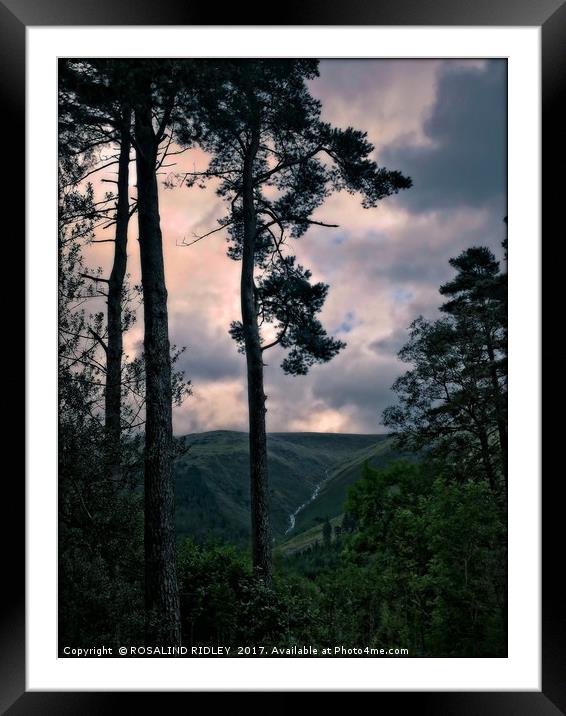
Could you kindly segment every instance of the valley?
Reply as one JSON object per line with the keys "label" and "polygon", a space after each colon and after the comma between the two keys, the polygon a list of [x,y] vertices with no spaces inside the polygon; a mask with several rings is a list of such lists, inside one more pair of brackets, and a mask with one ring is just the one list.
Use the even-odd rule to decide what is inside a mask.
{"label": "valley", "polygon": [[[373,466],[384,465],[398,457],[388,436],[326,433],[270,433],[268,437],[268,450],[273,537],[276,544],[291,542],[301,533],[318,528],[325,517],[335,518],[342,513],[348,487],[359,477],[361,466],[366,459]],[[249,457],[247,433],[232,431],[213,431],[179,437],[182,454],[175,460],[174,469],[176,496],[176,525],[179,538],[190,537],[199,543],[216,542],[247,546],[249,539]]]}

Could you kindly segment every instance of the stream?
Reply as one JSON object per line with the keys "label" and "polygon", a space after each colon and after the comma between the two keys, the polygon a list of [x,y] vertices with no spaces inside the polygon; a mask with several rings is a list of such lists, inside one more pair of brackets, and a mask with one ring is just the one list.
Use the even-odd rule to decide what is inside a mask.
{"label": "stream", "polygon": [[328,478],[328,469],[325,469],[325,473],[323,478],[316,485],[309,499],[297,508],[293,513],[289,514],[289,526],[285,533],[285,535],[289,534],[295,528],[296,520],[297,515],[309,504],[315,500],[319,493],[321,488],[324,483]]}

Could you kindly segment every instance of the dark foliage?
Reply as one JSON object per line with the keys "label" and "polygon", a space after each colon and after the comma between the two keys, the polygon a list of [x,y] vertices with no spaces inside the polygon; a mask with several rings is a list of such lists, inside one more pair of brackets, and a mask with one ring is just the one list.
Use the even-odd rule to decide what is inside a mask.
{"label": "dark foliage", "polygon": [[461,479],[475,475],[485,478],[494,492],[504,498],[507,478],[507,313],[506,274],[500,272],[498,263],[490,251],[482,247],[469,249],[449,263],[459,272],[455,278],[440,288],[441,293],[451,299],[440,307],[446,316],[433,322],[420,317],[410,325],[409,340],[398,356],[412,367],[392,385],[399,402],[384,411],[384,424],[394,430],[400,447],[415,450],[426,449],[430,457],[437,457],[439,469]]}

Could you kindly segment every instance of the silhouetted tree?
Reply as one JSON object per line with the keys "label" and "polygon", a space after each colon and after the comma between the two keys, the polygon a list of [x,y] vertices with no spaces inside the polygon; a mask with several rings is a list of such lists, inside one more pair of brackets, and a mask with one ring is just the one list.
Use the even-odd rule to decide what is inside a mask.
{"label": "silhouetted tree", "polygon": [[394,382],[393,389],[398,398],[398,404],[385,410],[383,415],[384,425],[394,429],[399,447],[415,450],[424,449],[429,457],[439,459],[444,469],[463,478],[483,476],[497,495],[505,487],[506,465],[506,362],[504,351],[506,314],[506,277],[499,273],[499,266],[489,249],[472,248],[450,262],[458,271],[456,279],[443,285],[440,293],[454,297],[440,308],[447,317],[430,322],[419,316],[411,325],[408,342],[399,353],[399,358],[413,367]]}
{"label": "silhouetted tree", "polygon": [[144,527],[146,631],[148,640],[177,645],[181,637],[179,602],[175,560],[174,500],[172,477],[172,378],[168,321],[167,296],[164,268],[157,179],[158,154],[161,143],[167,140],[166,131],[170,123],[178,89],[173,65],[167,62],[143,60],[130,67],[129,79],[133,89],[134,129],[132,140],[136,155],[137,199],[144,321],[145,398],[146,404],[144,475]]}
{"label": "silhouetted tree", "polygon": [[[125,640],[133,643],[143,637],[142,540],[142,518],[139,495],[139,445],[132,434],[128,435],[125,463],[129,465],[118,482],[108,475],[105,462],[106,447],[104,417],[105,366],[102,347],[96,337],[103,332],[104,312],[89,312],[98,297],[96,285],[84,276],[93,274],[83,260],[82,249],[85,239],[92,238],[97,218],[93,189],[89,183],[80,191],[71,179],[79,168],[68,156],[59,168],[59,201],[58,400],[58,488],[59,510],[58,550],[59,558],[59,635],[61,644],[89,643],[94,646],[105,644],[120,645]],[[132,418],[127,408],[125,419]]]}
{"label": "silhouetted tree", "polygon": [[[115,227],[114,238],[102,240],[114,244],[114,255],[109,279],[94,275],[91,280],[106,287],[107,317],[106,336],[96,334],[105,354],[106,369],[105,382],[105,434],[106,438],[105,467],[108,474],[118,481],[121,474],[123,324],[133,316],[123,314],[123,306],[127,260],[127,236],[129,220],[136,206],[130,207],[129,182],[131,115],[129,88],[123,63],[116,60],[61,60],[59,67],[59,105],[60,157],[68,159],[80,157],[92,174],[117,163],[116,194],[107,193],[102,201],[92,208],[91,216],[101,219],[98,226],[104,228]],[[95,150],[109,149],[115,152],[117,146],[117,153],[100,159]],[[78,164],[75,181],[80,180],[81,168]]]}
{"label": "silhouetted tree", "polygon": [[441,311],[453,316],[456,320],[471,321],[477,330],[477,339],[484,344],[486,354],[483,362],[489,377],[493,402],[495,409],[503,475],[507,478],[507,419],[506,396],[507,369],[506,352],[507,296],[507,274],[500,271],[499,264],[492,252],[486,247],[471,247],[449,262],[458,272],[455,278],[440,287],[440,293],[451,299],[441,306]]}
{"label": "silhouetted tree", "polygon": [[[121,393],[124,382],[122,372],[122,330],[127,319],[122,309],[126,268],[126,248],[128,221],[131,215],[128,193],[130,146],[135,148],[136,158],[138,223],[144,310],[144,354],[131,363],[131,369],[135,370],[134,385],[144,379],[143,401],[145,417],[139,417],[139,424],[145,423],[145,537],[145,573],[147,637],[151,642],[178,643],[180,637],[178,592],[175,571],[175,543],[171,466],[173,445],[171,419],[172,401],[181,399],[187,390],[178,373],[172,374],[171,361],[179,354],[169,344],[165,279],[164,275],[156,175],[172,148],[175,102],[182,90],[187,97],[192,62],[169,60],[70,60],[61,64],[60,121],[64,157],[82,157],[82,164],[72,177],[76,184],[92,173],[118,164],[117,195],[105,195],[105,202],[117,201],[113,209],[104,206],[96,211],[106,219],[105,228],[115,223],[114,260],[110,277],[84,275],[98,285],[105,285],[108,305],[107,334],[98,333],[96,337],[106,356],[105,417],[107,441],[106,460],[110,471],[115,477],[120,466]],[[102,147],[110,147],[118,153],[97,162],[96,151]],[[115,217],[109,222],[106,213],[112,210]]]}
{"label": "silhouetted tree", "polygon": [[[311,217],[331,191],[343,190],[361,194],[363,207],[373,207],[381,199],[411,185],[411,181],[397,172],[379,168],[370,158],[373,148],[363,132],[353,129],[339,130],[320,120],[321,104],[311,96],[305,82],[319,75],[316,60],[231,60],[211,64],[217,78],[210,93],[203,91],[200,99],[201,145],[214,156],[205,172],[192,172],[184,177],[189,185],[213,177],[221,180],[217,192],[229,203],[229,211],[217,230],[228,229],[231,240],[229,256],[241,262],[241,321],[232,325],[231,332],[246,355],[249,417],[252,536],[253,563],[257,571],[269,582],[271,575],[271,529],[269,515],[263,352],[278,343],[291,351],[281,366],[290,374],[305,374],[312,363],[329,361],[345,344],[328,337],[316,316],[324,301],[327,286],[309,284],[310,273],[282,252],[287,235],[298,239],[312,225],[328,225]],[[261,333],[262,325],[275,323],[276,339],[265,342]],[[263,272],[257,284],[254,273],[257,267]]]}

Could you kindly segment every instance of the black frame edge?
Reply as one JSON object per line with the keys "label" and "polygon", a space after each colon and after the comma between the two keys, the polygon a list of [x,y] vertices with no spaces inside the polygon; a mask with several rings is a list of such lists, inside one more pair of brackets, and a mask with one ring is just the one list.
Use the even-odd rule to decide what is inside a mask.
{"label": "black frame edge", "polygon": [[[566,6],[563,0],[546,0],[535,3],[524,0],[477,0],[473,5],[462,0],[427,0],[420,3],[408,0],[369,7],[357,0],[330,8],[320,0],[304,1],[300,7],[293,2],[285,7],[285,16],[272,24],[323,25],[538,25],[542,26],[543,200],[543,230],[548,234],[562,225],[562,187],[554,175],[557,151],[564,157],[563,114],[558,111],[565,58]],[[27,25],[120,25],[156,25],[213,24],[207,12],[190,8],[181,0],[171,0],[156,4],[148,0],[139,0],[135,6],[110,0],[100,0],[96,5],[77,0],[4,0],[0,5],[0,58],[2,62],[0,77],[0,120],[5,127],[5,150],[11,170],[10,213],[20,219],[11,231],[4,231],[11,249],[21,247],[16,240],[25,215],[24,181],[25,172],[21,149],[25,144],[25,31]],[[558,510],[563,503],[560,479],[545,484],[543,495],[543,543],[542,692],[476,692],[376,693],[380,706],[393,705],[417,706],[421,714],[471,716],[479,713],[502,715],[537,714],[555,716],[566,711],[566,620],[559,580],[561,571],[551,550],[563,542],[562,523]],[[12,563],[5,571],[14,585],[0,618],[0,684],[0,712],[14,716],[40,714],[101,714],[121,708],[135,696],[163,708],[163,698],[190,694],[165,693],[41,692],[25,692],[25,575],[24,532],[25,504],[23,475],[5,481],[5,500],[15,518],[10,524],[3,523],[4,537]],[[543,354],[543,364],[557,358],[549,352]],[[240,16],[233,24],[257,24],[242,21]],[[14,539],[14,526],[21,540]]]}

